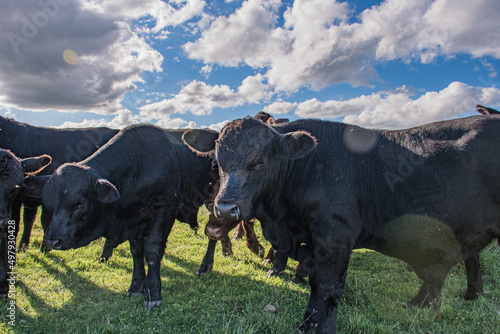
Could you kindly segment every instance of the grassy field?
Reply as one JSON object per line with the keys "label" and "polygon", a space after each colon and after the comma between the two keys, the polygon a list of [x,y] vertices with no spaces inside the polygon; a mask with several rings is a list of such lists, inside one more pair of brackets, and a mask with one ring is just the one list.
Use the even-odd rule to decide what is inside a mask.
{"label": "grassy field", "polygon": [[[213,273],[200,278],[194,275],[205,252],[207,240],[203,234],[195,235],[186,224],[176,223],[169,240],[161,271],[163,301],[161,307],[150,311],[144,311],[141,297],[125,298],[131,277],[132,262],[127,243],[117,248],[109,262],[104,264],[96,261],[105,240],[96,241],[82,249],[41,254],[38,250],[42,240],[41,228],[38,221],[33,231],[32,243],[29,250],[18,255],[16,290],[16,309],[14,326],[9,325],[9,300],[0,300],[1,313],[0,333],[246,333],[292,333],[299,324],[308,300],[309,286],[290,283],[297,262],[291,262],[286,272],[279,277],[265,279],[268,268],[260,267],[261,260],[245,248],[244,240],[233,242],[234,256],[223,258],[218,244]],[[443,292],[441,310],[437,312],[431,308],[421,309],[407,309],[402,306],[417,292],[420,282],[414,273],[405,271],[404,263],[371,251],[359,250],[354,253],[350,265],[346,290],[339,309],[338,333],[500,333],[500,287],[497,283],[500,279],[500,247],[493,243],[481,255],[486,293],[476,301],[464,301],[462,296],[466,288],[465,270],[462,265],[455,267],[447,279]],[[273,314],[263,310],[267,304],[274,305],[279,311]],[[267,249],[269,244],[259,237]],[[258,236],[262,235],[257,224]]]}

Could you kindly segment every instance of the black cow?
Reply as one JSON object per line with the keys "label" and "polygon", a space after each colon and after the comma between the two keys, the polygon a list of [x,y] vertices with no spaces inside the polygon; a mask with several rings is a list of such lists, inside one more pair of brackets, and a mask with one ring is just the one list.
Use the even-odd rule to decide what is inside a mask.
{"label": "black cow", "polygon": [[[89,156],[116,134],[118,130],[111,129],[103,127],[96,128],[74,129],[58,129],[32,126],[28,124],[18,122],[11,119],[0,117],[0,148],[9,149],[18,157],[24,158],[46,154],[52,157],[52,164],[41,173],[43,175],[50,175],[62,164],[68,162],[78,162]],[[21,204],[25,204],[24,219],[24,228],[19,247],[21,249],[26,248],[29,244],[31,230],[34,222],[38,207],[42,202],[37,199],[26,197],[18,198],[13,205],[12,214],[12,219],[16,221],[16,232],[19,226],[19,221]],[[46,229],[49,218],[44,214],[42,208],[42,226]]]}
{"label": "black cow", "polygon": [[430,124],[410,129],[394,131],[375,131],[341,123],[311,120],[304,120],[272,127],[250,118],[234,121],[225,126],[219,136],[198,129],[197,137],[213,144],[209,149],[187,142],[204,155],[211,154],[218,163],[221,185],[215,201],[215,211],[219,217],[238,219],[256,218],[260,220],[264,235],[277,250],[308,265],[310,272],[311,297],[300,329],[307,330],[317,323],[317,333],[335,333],[337,309],[344,288],[350,254],[354,248],[369,248],[400,259],[410,264],[420,278],[424,281],[418,293],[408,304],[421,307],[437,300],[449,270],[460,261],[465,260],[469,281],[467,293],[476,296],[483,291],[478,263],[479,252],[495,238],[500,241],[500,148],[500,117],[492,115],[488,117],[479,116]]}
{"label": "black cow", "polygon": [[[52,157],[52,163],[40,173],[49,175],[60,165],[66,162],[80,161],[94,152],[119,131],[105,128],[71,129],[55,129],[40,127],[35,127],[28,124],[17,122],[11,119],[0,117],[0,148],[8,149],[18,157],[25,158],[47,154]],[[29,243],[31,231],[36,215],[38,206],[42,204],[40,200],[18,193],[13,202],[10,219],[15,222],[16,240],[19,227],[21,205],[25,204],[24,217],[24,230],[19,245],[20,249],[26,248]],[[8,276],[6,272],[2,272],[3,268],[7,268],[7,257],[0,255],[0,287],[6,287],[8,282],[1,278]],[[41,224],[45,231],[50,218],[42,208]],[[0,296],[5,295],[5,289],[0,288]]]}
{"label": "black cow", "polygon": [[46,155],[32,158],[20,159],[9,151],[4,149],[0,149],[0,248],[0,257],[3,261],[0,261],[0,298],[6,297],[9,291],[9,286],[8,281],[14,268],[16,260],[16,242],[17,230],[15,222],[11,218],[11,211],[14,200],[20,189],[24,187],[24,180],[25,176],[35,174],[44,168],[51,162],[51,158]]}
{"label": "black cow", "polygon": [[[94,154],[81,162],[61,165],[46,182],[42,195],[43,202],[51,214],[52,218],[43,242],[51,249],[63,250],[81,247],[100,237],[106,237],[114,247],[128,239],[134,263],[132,280],[127,296],[144,294],[144,305],[148,310],[161,304],[160,263],[164,253],[167,239],[176,218],[184,222],[190,223],[193,228],[197,227],[197,212],[199,207],[210,198],[215,176],[210,159],[198,156],[183,143],[181,138],[184,131],[166,130],[150,125],[135,125],[124,129]],[[145,272],[144,258],[148,265],[148,273]]]}

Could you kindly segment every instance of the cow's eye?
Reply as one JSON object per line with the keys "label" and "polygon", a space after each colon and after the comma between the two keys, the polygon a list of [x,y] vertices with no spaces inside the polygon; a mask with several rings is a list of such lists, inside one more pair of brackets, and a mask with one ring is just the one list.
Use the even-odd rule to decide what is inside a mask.
{"label": "cow's eye", "polygon": [[264,169],[265,165],[263,161],[260,161],[256,163],[250,165],[250,169],[256,171],[258,171]]}
{"label": "cow's eye", "polygon": [[81,210],[85,208],[85,203],[80,203],[75,205],[75,210],[74,208],[75,212],[77,210]]}

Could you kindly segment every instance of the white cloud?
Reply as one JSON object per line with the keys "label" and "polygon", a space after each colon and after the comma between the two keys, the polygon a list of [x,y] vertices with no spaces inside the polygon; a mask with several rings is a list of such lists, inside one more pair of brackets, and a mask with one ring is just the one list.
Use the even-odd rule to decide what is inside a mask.
{"label": "white cloud", "polygon": [[156,124],[157,125],[163,128],[169,129],[190,128],[195,128],[197,127],[196,123],[192,121],[188,122],[180,118],[176,118],[172,119],[169,117],[165,115],[158,120]]}
{"label": "white cloud", "polygon": [[15,119],[18,116],[15,113],[10,110],[7,110],[4,115],[4,117],[9,118]]}
{"label": "white cloud", "polygon": [[121,129],[127,126],[134,124],[139,123],[138,119],[132,115],[132,113],[128,110],[122,110],[117,113],[117,115],[110,121],[102,118],[98,119],[85,119],[81,122],[72,122],[66,121],[57,128],[76,128],[99,127],[107,127],[115,129]]}
{"label": "white cloud", "polygon": [[[0,39],[0,104],[9,107],[13,106],[25,109],[40,110],[56,109],[65,111],[86,110],[106,114],[121,110],[120,103],[125,93],[135,89],[134,82],[142,81],[139,75],[145,71],[160,71],[163,57],[148,45],[145,40],[132,31],[126,22],[118,19],[113,14],[97,12],[94,7],[80,0],[42,0],[35,3],[26,0],[0,2],[0,30],[4,32],[4,38]],[[63,58],[64,51],[72,57]]]}
{"label": "white cloud", "polygon": [[181,89],[177,95],[170,99],[165,99],[161,101],[146,105],[140,108],[142,115],[150,115],[156,118],[160,115],[170,115],[176,113],[183,113],[190,112],[196,115],[206,115],[211,113],[212,109],[217,107],[226,108],[240,105],[244,102],[238,97],[236,92],[226,85],[216,85],[212,86],[200,81],[193,81]]}
{"label": "white cloud", "polygon": [[240,62],[244,62],[252,66],[259,66],[268,59],[267,55],[260,52],[264,50],[263,46],[268,42],[270,33],[276,22],[276,16],[273,11],[278,8],[280,1],[276,0],[250,0],[243,2],[241,7],[228,17],[222,16],[217,18],[210,23],[209,29],[204,31],[201,38],[197,41],[193,43],[189,42],[184,45],[184,50],[193,58],[205,61],[207,63],[218,63],[227,66],[237,66]]}
{"label": "white cloud", "polygon": [[500,21],[498,17],[500,2],[496,0],[425,0],[389,0],[365,10],[356,18],[352,18],[352,10],[347,2],[315,0],[297,0],[285,11],[283,25],[279,27],[277,18],[280,1],[248,0],[237,10],[227,17],[219,17],[211,23],[198,40],[185,44],[184,48],[189,57],[208,63],[216,63],[225,66],[237,66],[241,64],[264,69],[269,84],[278,90],[293,91],[304,86],[317,89],[336,83],[347,82],[353,85],[365,85],[378,76],[372,64],[398,59],[427,63],[439,56],[453,56],[459,53],[467,53],[473,57],[492,56],[500,59]]}
{"label": "white cloud", "polygon": [[[155,26],[150,30],[154,33],[159,33],[163,29],[170,26],[177,26],[193,18],[202,14],[206,2],[202,0],[176,0],[167,2],[160,0],[107,0],[105,1],[91,0],[86,3],[86,6],[94,10],[121,18],[138,19],[138,18],[151,17],[155,22]],[[160,38],[165,37],[165,33],[161,33]]]}
{"label": "white cloud", "polygon": [[432,122],[454,118],[469,113],[474,113],[476,104],[491,105],[500,105],[500,89],[492,87],[491,88],[473,87],[461,82],[454,82],[439,92],[428,92],[417,98],[412,98],[411,90],[405,87],[396,91],[375,93],[371,95],[359,97],[344,101],[338,101],[334,100],[323,102],[313,99],[300,103],[294,112],[299,116],[306,117],[334,118],[344,116],[343,122],[371,128],[384,128],[388,129],[405,128]]}
{"label": "white cloud", "polygon": [[204,82],[195,80],[183,87],[178,94],[171,98],[145,105],[140,108],[140,113],[144,120],[157,119],[165,115],[171,115],[177,113],[183,114],[189,112],[195,115],[207,115],[211,113],[214,108],[228,108],[237,107],[249,103],[257,103],[262,100],[270,98],[270,94],[267,91],[267,85],[261,82],[263,78],[260,74],[255,76],[247,77],[236,91],[225,85],[209,85]]}
{"label": "white cloud", "polygon": [[206,78],[207,79],[208,79],[213,69],[213,66],[211,65],[206,65],[202,67],[200,71],[200,74]]}
{"label": "white cloud", "polygon": [[271,104],[264,107],[263,111],[268,113],[272,115],[279,114],[285,114],[291,111],[295,108],[297,107],[298,103],[287,102],[279,101],[280,102],[275,102]]}
{"label": "white cloud", "polygon": [[248,103],[258,103],[262,100],[266,100],[270,98],[272,94],[268,93],[270,88],[269,85],[263,83],[264,77],[260,74],[256,74],[258,75],[248,77],[242,81],[241,85],[238,89],[238,95],[242,98]]}
{"label": "white cloud", "polygon": [[215,131],[220,132],[224,126],[230,122],[232,120],[227,120],[214,124],[210,125],[208,128]]}

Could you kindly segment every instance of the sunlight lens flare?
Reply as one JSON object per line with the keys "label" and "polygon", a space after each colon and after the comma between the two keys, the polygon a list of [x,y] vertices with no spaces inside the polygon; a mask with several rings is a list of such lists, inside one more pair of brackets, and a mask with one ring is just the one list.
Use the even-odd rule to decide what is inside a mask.
{"label": "sunlight lens flare", "polygon": [[79,61],[79,55],[75,51],[70,49],[66,49],[63,53],[63,58],[65,62],[71,65],[77,65]]}

